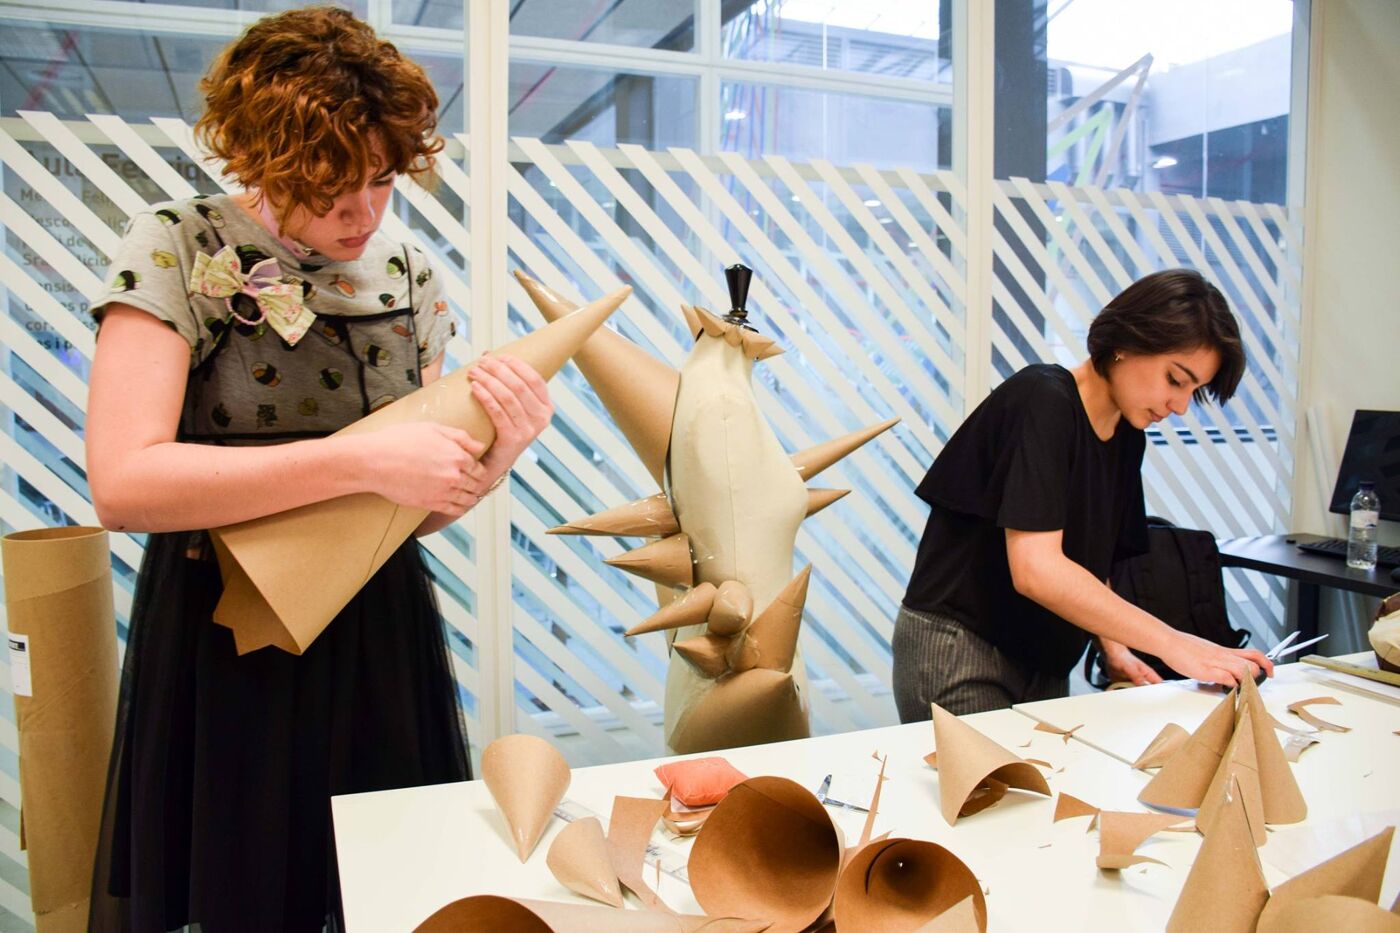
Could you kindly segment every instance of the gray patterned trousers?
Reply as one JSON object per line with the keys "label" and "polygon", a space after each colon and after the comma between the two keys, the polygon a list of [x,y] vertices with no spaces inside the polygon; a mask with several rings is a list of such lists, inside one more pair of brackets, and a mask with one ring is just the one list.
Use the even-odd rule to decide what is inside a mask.
{"label": "gray patterned trousers", "polygon": [[1068,692],[1068,679],[1028,670],[956,620],[943,614],[920,612],[901,606],[897,615],[892,642],[893,664],[893,691],[901,722],[906,723],[931,719],[930,703],[936,703],[956,716],[1008,707],[1012,704],[1066,696]]}

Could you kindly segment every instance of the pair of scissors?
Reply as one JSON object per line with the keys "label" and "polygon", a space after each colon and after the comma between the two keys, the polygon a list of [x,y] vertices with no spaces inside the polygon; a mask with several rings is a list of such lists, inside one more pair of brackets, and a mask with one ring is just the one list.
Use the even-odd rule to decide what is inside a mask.
{"label": "pair of scissors", "polygon": [[[1293,654],[1326,638],[1327,634],[1320,635],[1296,645],[1292,644],[1297,638],[1300,632],[1296,630],[1264,654],[1272,662]],[[1261,685],[1266,678],[1262,669],[1255,678],[1256,685]]]}
{"label": "pair of scissors", "polygon": [[827,774],[816,793],[817,800],[824,805],[843,808],[855,811],[869,813],[867,808],[830,798],[826,795],[832,781],[832,774]]}

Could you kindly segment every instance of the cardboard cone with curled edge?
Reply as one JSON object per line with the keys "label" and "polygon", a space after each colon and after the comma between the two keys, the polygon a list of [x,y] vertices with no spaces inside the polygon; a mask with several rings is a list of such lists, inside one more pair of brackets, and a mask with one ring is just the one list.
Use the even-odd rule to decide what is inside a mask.
{"label": "cardboard cone with curled edge", "polygon": [[554,535],[588,535],[666,537],[680,531],[680,526],[663,492],[550,529],[547,533]]}
{"label": "cardboard cone with curled edge", "polygon": [[1242,706],[1229,745],[1200,805],[1196,819],[1197,825],[1203,835],[1209,835],[1222,806],[1227,792],[1237,793],[1242,803],[1257,847],[1266,843],[1264,823],[1265,819],[1257,760],[1254,722],[1247,706]]}
{"label": "cardboard cone with curled edge", "polygon": [[707,914],[771,921],[773,933],[798,933],[818,919],[831,903],[841,865],[843,845],[840,832],[818,799],[807,789],[785,778],[765,776],[748,779],[732,788],[709,816],[696,838],[689,859],[689,878],[696,899]]}
{"label": "cardboard cone with curled edge", "polygon": [[1231,690],[1180,748],[1161,768],[1139,795],[1138,800],[1147,805],[1177,809],[1193,809],[1199,807],[1221,761],[1234,730],[1236,691]]}
{"label": "cardboard cone with curled edge", "polygon": [[931,704],[935,738],[942,814],[950,826],[956,822],[976,789],[989,779],[1011,787],[1037,792],[1049,796],[1051,792],[1045,778],[1035,766],[1025,761],[936,704]]}
{"label": "cardboard cone with curled edge", "polygon": [[[679,373],[622,336],[606,328],[600,328],[573,355],[573,359],[657,484],[662,486],[675,400],[679,385]],[[555,321],[572,312],[575,305],[545,286],[517,270],[514,275],[546,320]]]}
{"label": "cardboard cone with curled edge", "polygon": [[898,423],[899,419],[895,418],[865,428],[844,436],[827,441],[792,455],[792,460],[803,480],[809,480],[869,441]]}
{"label": "cardboard cone with curled edge", "polygon": [[694,583],[692,558],[689,540],[685,534],[675,534],[604,561],[609,565],[662,585],[674,587],[682,586],[689,587]]}
{"label": "cardboard cone with curled edge", "polygon": [[[296,655],[302,653],[428,515],[426,510],[402,507],[372,492],[335,498],[210,531],[225,587],[214,613],[215,621],[232,629],[239,655],[273,644]],[[491,420],[470,390],[469,366],[448,374],[338,431],[336,436],[358,435],[409,422],[433,422],[463,429],[489,447],[496,437]],[[547,379],[555,374],[631,293],[628,287],[591,303],[496,351],[519,358]]]}
{"label": "cardboard cone with curled edge", "polygon": [[759,654],[755,666],[778,671],[790,671],[793,662],[812,568],[810,564],[791,580],[748,628],[747,635],[757,644]]}
{"label": "cardboard cone with curled edge", "polygon": [[610,858],[607,842],[600,822],[593,816],[569,823],[555,838],[548,851],[546,863],[557,881],[577,893],[617,908],[625,907],[617,876]]}
{"label": "cardboard cone with curled edge", "polygon": [[[1276,919],[1274,915],[1287,913],[1290,905],[1306,899],[1333,896],[1361,900],[1377,906],[1383,884],[1389,852],[1395,831],[1395,827],[1387,827],[1381,832],[1277,886],[1273,891],[1260,919],[1260,930],[1264,929]],[[1349,930],[1354,928],[1344,925],[1333,925],[1325,928],[1336,930]]]}
{"label": "cardboard cone with curled edge", "polygon": [[932,842],[898,838],[889,838],[867,844],[853,857],[842,872],[835,894],[834,914],[837,930],[917,930],[968,898],[973,899],[974,930],[985,931],[987,927],[987,910],[980,883],[969,868],[952,852]]}
{"label": "cardboard cone with curled edge", "polygon": [[482,754],[482,777],[508,828],[508,834],[522,863],[529,858],[570,783],[571,771],[560,753],[544,739],[525,734],[514,734],[499,738],[489,744]]}
{"label": "cardboard cone with curled edge", "polygon": [[1232,786],[1210,834],[1206,836],[1194,861],[1166,926],[1167,933],[1197,933],[1203,929],[1215,933],[1253,933],[1269,895],[1242,801]]}
{"label": "cardboard cone with curled edge", "polygon": [[1246,678],[1241,687],[1241,705],[1249,711],[1254,730],[1255,755],[1258,768],[1264,822],[1271,824],[1286,824],[1299,822],[1306,818],[1308,809],[1285,753],[1272,726],[1273,718],[1268,712],[1252,679]]}
{"label": "cardboard cone with curled edge", "polygon": [[649,617],[626,631],[625,636],[632,636],[705,622],[715,602],[717,589],[712,583],[702,582]]}
{"label": "cardboard cone with curled edge", "polygon": [[1160,767],[1186,743],[1190,734],[1182,727],[1175,723],[1167,723],[1132,764],[1133,769],[1145,770]]}

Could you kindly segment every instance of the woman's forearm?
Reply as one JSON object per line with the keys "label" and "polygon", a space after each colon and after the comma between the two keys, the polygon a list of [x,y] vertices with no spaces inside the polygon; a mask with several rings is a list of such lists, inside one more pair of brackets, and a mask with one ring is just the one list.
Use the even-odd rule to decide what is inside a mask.
{"label": "woman's forearm", "polygon": [[1160,657],[1167,652],[1175,631],[1160,620],[1123,599],[1087,570],[1062,554],[1045,556],[1041,565],[1029,581],[1017,586],[1020,592],[1062,618],[1096,635]]}
{"label": "woman's forearm", "polygon": [[212,528],[252,519],[344,495],[370,491],[369,477],[355,438],[329,437],[270,446],[228,447],[171,442],[154,444],[125,454],[89,474],[94,504],[100,521],[107,529],[134,532],[158,532]]}

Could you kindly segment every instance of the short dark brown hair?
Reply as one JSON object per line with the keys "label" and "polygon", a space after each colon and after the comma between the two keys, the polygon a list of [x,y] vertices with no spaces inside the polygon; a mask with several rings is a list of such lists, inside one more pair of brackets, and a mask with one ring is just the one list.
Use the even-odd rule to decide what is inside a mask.
{"label": "short dark brown hair", "polygon": [[[194,130],[206,150],[226,161],[226,171],[246,187],[257,187],[272,200],[283,223],[297,205],[323,216],[342,193],[362,189],[372,176],[389,172],[419,174],[429,171],[444,142],[436,135],[438,97],[424,70],[347,11],[330,7],[308,7],[263,17],[220,53],[199,85],[207,105]],[[374,141],[382,145],[383,164],[376,164]]]}
{"label": "short dark brown hair", "polygon": [[1204,402],[1208,395],[1221,405],[1234,395],[1247,364],[1237,322],[1220,290],[1193,269],[1174,269],[1152,273],[1136,281],[1109,302],[1091,323],[1086,341],[1094,368],[1105,378],[1118,351],[1150,356],[1211,346],[1220,354],[1220,366],[1212,379],[1193,392],[1196,402]]}

